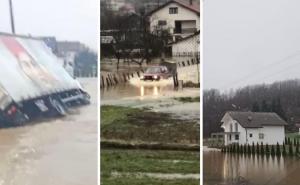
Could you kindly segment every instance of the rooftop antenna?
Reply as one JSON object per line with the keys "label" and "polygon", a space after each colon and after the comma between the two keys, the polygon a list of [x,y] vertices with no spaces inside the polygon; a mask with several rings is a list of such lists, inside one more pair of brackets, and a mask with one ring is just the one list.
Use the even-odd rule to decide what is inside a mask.
{"label": "rooftop antenna", "polygon": [[13,9],[12,0],[9,0],[10,15],[11,29],[12,33],[15,34],[15,30],[14,19]]}

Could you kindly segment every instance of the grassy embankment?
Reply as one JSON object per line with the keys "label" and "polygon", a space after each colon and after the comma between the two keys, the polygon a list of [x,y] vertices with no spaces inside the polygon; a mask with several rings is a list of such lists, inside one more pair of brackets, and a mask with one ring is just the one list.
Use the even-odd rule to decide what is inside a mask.
{"label": "grassy embankment", "polygon": [[197,97],[182,97],[174,98],[175,100],[185,103],[186,103],[200,102],[200,97],[199,96]]}
{"label": "grassy embankment", "polygon": [[[101,146],[101,184],[106,185],[122,184],[127,185],[161,184],[170,185],[199,184],[199,180],[191,178],[185,179],[175,179],[153,178],[143,175],[139,173],[162,173],[199,174],[199,152],[195,151],[163,150],[150,150],[138,149],[140,150],[118,149],[120,143],[132,143],[136,144],[141,143],[160,143],[163,149],[164,144],[181,144],[188,145],[190,144],[199,145],[199,125],[193,121],[176,119],[169,114],[153,112],[145,109],[141,109],[116,106],[101,106],[101,138],[102,142]],[[108,147],[107,144],[111,141],[117,141]],[[104,142],[106,147],[102,147]],[[114,175],[116,173],[119,175]]]}

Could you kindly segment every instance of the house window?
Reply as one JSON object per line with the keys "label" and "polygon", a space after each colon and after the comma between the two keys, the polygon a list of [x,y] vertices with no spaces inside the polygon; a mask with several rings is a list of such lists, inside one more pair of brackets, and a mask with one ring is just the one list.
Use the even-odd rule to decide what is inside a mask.
{"label": "house window", "polygon": [[235,136],[235,140],[239,140],[239,135],[237,133]]}
{"label": "house window", "polygon": [[253,134],[251,133],[250,132],[249,137],[252,138]]}
{"label": "house window", "polygon": [[235,123],[235,131],[238,132],[238,123]]}
{"label": "house window", "polygon": [[264,139],[264,134],[263,133],[259,133],[259,139]]}
{"label": "house window", "polygon": [[167,25],[167,22],[164,20],[159,20],[158,23],[159,26],[163,26]]}
{"label": "house window", "polygon": [[231,141],[231,133],[229,136],[229,140]]}
{"label": "house window", "polygon": [[233,130],[233,127],[231,123],[230,125],[230,132],[234,131]]}
{"label": "house window", "polygon": [[169,14],[177,14],[178,12],[178,8],[176,7],[170,7],[169,10]]}

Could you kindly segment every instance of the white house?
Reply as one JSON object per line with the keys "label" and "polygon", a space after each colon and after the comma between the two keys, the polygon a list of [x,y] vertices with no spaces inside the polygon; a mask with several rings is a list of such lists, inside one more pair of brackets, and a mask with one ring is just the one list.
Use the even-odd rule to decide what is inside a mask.
{"label": "white house", "polygon": [[221,127],[224,129],[224,139],[225,145],[231,144],[235,143],[244,144],[260,143],[273,145],[278,143],[281,144],[284,142],[285,136],[285,131],[284,126],[288,124],[275,113],[257,112],[237,112],[229,111],[231,112],[226,112],[221,121],[222,123]]}
{"label": "white house", "polygon": [[157,30],[168,30],[173,36],[174,41],[188,36],[193,34],[199,30],[200,30],[200,4],[198,0],[171,0],[155,9],[148,14],[149,18],[150,26],[150,31],[153,32]]}
{"label": "white house", "polygon": [[199,58],[200,52],[200,47],[199,49],[200,43],[200,39],[199,34],[200,36],[200,31],[199,31],[194,34],[186,37],[180,40],[174,42],[170,44],[172,48],[172,57],[190,57]]}

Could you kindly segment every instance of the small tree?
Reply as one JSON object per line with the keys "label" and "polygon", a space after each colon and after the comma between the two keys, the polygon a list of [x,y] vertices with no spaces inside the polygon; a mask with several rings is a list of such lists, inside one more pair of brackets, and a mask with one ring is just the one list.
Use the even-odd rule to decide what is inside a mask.
{"label": "small tree", "polygon": [[251,154],[251,149],[249,144],[247,144],[247,153],[250,154]]}
{"label": "small tree", "polygon": [[270,155],[270,151],[269,146],[270,145],[266,144],[266,154],[269,155]]}
{"label": "small tree", "polygon": [[260,152],[263,156],[265,153],[263,142],[261,142],[261,147],[260,145],[261,149]]}
{"label": "small tree", "polygon": [[287,136],[286,138],[285,136],[285,140],[283,145],[286,144],[288,144]]}
{"label": "small tree", "polygon": [[282,148],[283,146],[282,151],[282,155],[285,156],[287,155],[286,146],[284,143],[283,145]]}
{"label": "small tree", "polygon": [[289,154],[291,157],[294,153],[293,150],[293,146],[291,145],[289,145]]}
{"label": "small tree", "polygon": [[255,153],[255,149],[254,142],[252,142],[252,146],[251,151],[254,156]]}
{"label": "small tree", "polygon": [[237,144],[237,153],[238,153],[242,152],[240,150],[240,146],[241,145]]}
{"label": "small tree", "polygon": [[291,146],[291,141],[289,137],[287,141],[289,142],[287,142],[289,146],[290,144]]}
{"label": "small tree", "polygon": [[232,152],[235,153],[236,151],[236,144],[233,144],[233,148]]}
{"label": "small tree", "polygon": [[258,142],[257,141],[256,148],[256,153],[259,154],[260,152],[259,153],[260,146]]}
{"label": "small tree", "polygon": [[271,145],[271,156],[274,157],[275,155],[275,150],[274,145]]}
{"label": "small tree", "polygon": [[299,154],[299,144],[296,144],[296,154]]}
{"label": "small tree", "polygon": [[278,142],[277,141],[276,150],[276,156],[280,156],[281,154],[280,146]]}

